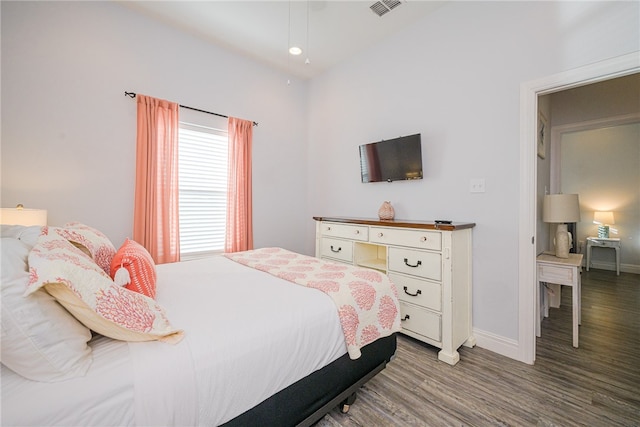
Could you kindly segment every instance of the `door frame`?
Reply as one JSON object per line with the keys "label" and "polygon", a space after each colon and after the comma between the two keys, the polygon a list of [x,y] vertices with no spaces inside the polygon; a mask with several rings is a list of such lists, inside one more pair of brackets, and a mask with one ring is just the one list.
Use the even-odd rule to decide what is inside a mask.
{"label": "door frame", "polygon": [[537,149],[536,134],[538,103],[539,96],[640,72],[640,51],[631,53],[532,81],[522,83],[520,87],[520,165],[519,236],[519,269],[518,280],[519,328],[518,359],[529,364],[534,364],[536,352],[536,337],[535,330],[538,311],[537,300],[538,289],[535,272],[536,250],[535,240],[536,232],[536,220],[540,213],[537,204],[536,190],[537,174]]}

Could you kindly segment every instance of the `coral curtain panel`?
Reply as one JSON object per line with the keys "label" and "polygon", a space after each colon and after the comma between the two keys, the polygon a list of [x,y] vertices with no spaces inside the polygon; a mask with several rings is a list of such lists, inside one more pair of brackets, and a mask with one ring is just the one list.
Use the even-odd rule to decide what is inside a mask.
{"label": "coral curtain panel", "polygon": [[180,255],[179,241],[178,184],[178,150],[179,104],[138,94],[137,99],[137,129],[136,172],[133,239],[144,246],[158,264],[179,261]]}
{"label": "coral curtain panel", "polygon": [[228,181],[227,204],[226,234],[225,239],[225,252],[235,252],[253,249],[252,208],[252,139],[253,123],[250,121],[229,117],[228,124],[228,137],[229,141],[228,160],[229,172]]}

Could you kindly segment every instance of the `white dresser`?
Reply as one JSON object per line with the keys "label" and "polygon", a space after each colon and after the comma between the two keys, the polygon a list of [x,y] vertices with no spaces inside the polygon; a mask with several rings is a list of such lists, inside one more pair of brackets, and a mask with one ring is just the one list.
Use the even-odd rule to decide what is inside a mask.
{"label": "white dresser", "polygon": [[439,348],[438,359],[453,365],[459,361],[458,348],[462,345],[472,347],[476,344],[472,332],[472,233],[473,223],[436,224],[432,222],[406,221],[332,217],[313,217],[316,221],[316,257],[376,269],[386,273],[397,288],[401,307],[402,333]]}

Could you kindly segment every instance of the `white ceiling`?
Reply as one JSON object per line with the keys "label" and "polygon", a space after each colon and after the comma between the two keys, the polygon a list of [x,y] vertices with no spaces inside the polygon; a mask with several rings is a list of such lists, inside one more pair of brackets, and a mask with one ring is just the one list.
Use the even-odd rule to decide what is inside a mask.
{"label": "white ceiling", "polygon": [[[302,78],[311,78],[321,73],[334,65],[407,26],[439,7],[446,1],[410,0],[401,0],[401,4],[380,17],[369,8],[378,0],[338,1],[145,1],[117,0],[120,4],[225,48]],[[289,41],[303,49],[302,55],[295,57],[288,54]],[[309,64],[304,63],[308,57]]]}

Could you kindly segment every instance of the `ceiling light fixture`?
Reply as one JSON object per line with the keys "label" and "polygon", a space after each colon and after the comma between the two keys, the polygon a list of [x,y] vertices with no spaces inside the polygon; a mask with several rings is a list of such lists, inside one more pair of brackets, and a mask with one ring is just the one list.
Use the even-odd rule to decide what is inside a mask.
{"label": "ceiling light fixture", "polygon": [[[289,51],[290,51],[291,41],[291,1],[289,1],[288,6],[288,33],[287,46],[289,47]],[[290,73],[290,55],[287,55],[287,68]],[[291,85],[291,81],[289,77],[287,80],[287,85]]]}
{"label": "ceiling light fixture", "polygon": [[309,0],[307,0],[306,5],[306,44],[307,56],[305,60],[306,65],[310,64],[309,54]]}
{"label": "ceiling light fixture", "polygon": [[[292,46],[291,41],[292,22],[291,11],[291,1],[289,1],[289,21],[288,44],[289,48],[288,49],[289,54],[294,56],[298,56],[303,53],[303,49],[298,46]],[[309,3],[307,0],[306,5],[306,48],[308,51],[309,45]],[[304,64],[309,64],[310,60],[308,54]]]}
{"label": "ceiling light fixture", "polygon": [[[288,6],[288,36],[287,45],[288,47],[287,66],[290,72],[291,68],[291,56],[298,56],[303,53],[303,49],[298,46],[292,46],[291,38],[292,30],[292,19],[291,0],[290,0]],[[306,40],[305,44],[306,56],[304,63],[306,65],[310,64],[309,51],[309,19],[310,13],[309,4],[309,0],[306,0]],[[291,80],[287,78],[287,85],[291,85]]]}

